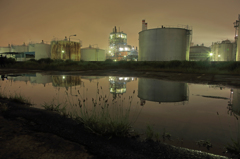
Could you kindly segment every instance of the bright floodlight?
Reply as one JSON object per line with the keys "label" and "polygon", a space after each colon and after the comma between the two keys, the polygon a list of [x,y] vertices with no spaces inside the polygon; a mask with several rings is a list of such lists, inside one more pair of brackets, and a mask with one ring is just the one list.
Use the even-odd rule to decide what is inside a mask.
{"label": "bright floodlight", "polygon": [[210,53],[210,56],[214,55],[212,54],[214,53]]}
{"label": "bright floodlight", "polygon": [[217,56],[220,57],[220,55]]}
{"label": "bright floodlight", "polygon": [[120,46],[119,51],[123,51],[123,47],[122,49]]}
{"label": "bright floodlight", "polygon": [[64,53],[64,50],[62,50],[62,53]]}

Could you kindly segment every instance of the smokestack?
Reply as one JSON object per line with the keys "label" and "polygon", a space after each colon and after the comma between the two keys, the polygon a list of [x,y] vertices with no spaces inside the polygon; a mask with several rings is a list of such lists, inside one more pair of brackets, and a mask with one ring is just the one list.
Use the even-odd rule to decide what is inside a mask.
{"label": "smokestack", "polygon": [[42,44],[44,44],[44,41],[42,39]]}
{"label": "smokestack", "polygon": [[116,25],[115,27],[115,34],[117,32]]}
{"label": "smokestack", "polygon": [[142,30],[145,30],[145,20],[142,20]]}
{"label": "smokestack", "polygon": [[147,30],[147,23],[145,23],[145,30]]}

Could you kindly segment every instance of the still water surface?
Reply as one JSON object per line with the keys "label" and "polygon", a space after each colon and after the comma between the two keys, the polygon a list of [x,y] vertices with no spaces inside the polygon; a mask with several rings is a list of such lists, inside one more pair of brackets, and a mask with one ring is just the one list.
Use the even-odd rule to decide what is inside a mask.
{"label": "still water surface", "polygon": [[[143,78],[108,76],[110,77],[92,76],[66,75],[44,75],[38,73],[34,74],[24,74],[17,76],[9,76],[1,81],[1,91],[8,95],[11,94],[19,93],[23,96],[28,98],[34,103],[34,107],[43,109],[42,104],[54,102],[55,104],[65,103],[67,111],[73,114],[80,114],[79,101],[87,107],[92,107],[95,101],[98,107],[102,107],[106,103],[111,107],[120,107],[124,109],[131,108],[130,114],[134,129],[144,136],[147,126],[151,126],[156,133],[162,134],[166,132],[171,134],[171,141],[165,139],[165,142],[175,145],[223,155],[224,148],[228,143],[232,143],[230,139],[238,140],[240,136],[239,128],[239,120],[238,122],[240,107],[240,90],[212,85],[194,84],[185,83]],[[195,142],[199,140],[207,140],[212,143],[213,147],[208,150],[204,147],[199,147]]]}

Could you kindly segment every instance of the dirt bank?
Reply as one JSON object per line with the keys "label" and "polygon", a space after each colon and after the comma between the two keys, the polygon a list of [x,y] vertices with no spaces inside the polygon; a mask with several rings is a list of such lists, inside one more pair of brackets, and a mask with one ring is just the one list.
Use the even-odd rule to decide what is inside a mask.
{"label": "dirt bank", "polygon": [[111,138],[99,136],[85,131],[83,125],[76,122],[71,119],[61,116],[57,113],[29,107],[25,105],[13,103],[6,100],[0,100],[1,105],[7,105],[7,108],[1,107],[0,120],[0,138],[1,142],[0,147],[0,158],[10,159],[11,158],[91,158],[96,158],[143,159],[149,158],[150,159],[162,158],[187,159],[220,158],[226,158],[201,152],[182,148],[177,148],[163,143],[150,141],[146,142],[141,142],[132,138],[121,138],[115,137]]}

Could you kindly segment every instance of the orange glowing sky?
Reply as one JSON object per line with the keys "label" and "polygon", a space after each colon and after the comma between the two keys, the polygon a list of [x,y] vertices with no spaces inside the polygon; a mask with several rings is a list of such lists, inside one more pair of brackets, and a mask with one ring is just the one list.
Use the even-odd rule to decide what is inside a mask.
{"label": "orange glowing sky", "polygon": [[240,12],[239,8],[240,4],[240,0],[152,0],[65,0],[0,0],[0,17],[1,21],[0,30],[0,46],[6,46],[9,44],[19,45],[31,42],[41,42],[41,40],[49,42],[55,37],[62,39],[66,36],[77,34],[76,39],[81,39],[84,48],[91,44],[98,44],[98,48],[107,49],[108,45],[108,36],[114,26],[115,26],[128,35],[128,44],[134,46],[138,46],[138,34],[141,30],[141,20],[145,19],[148,24],[148,29],[163,25],[176,25],[180,24],[193,26],[193,40],[194,44],[199,44],[203,43],[207,46],[210,46],[212,42],[221,41],[227,39],[234,40],[234,29],[233,24],[237,19]]}

